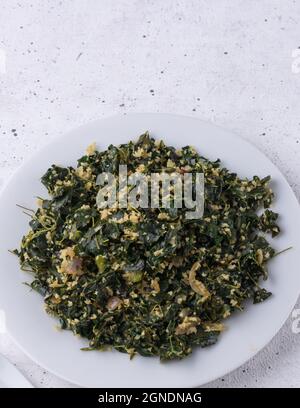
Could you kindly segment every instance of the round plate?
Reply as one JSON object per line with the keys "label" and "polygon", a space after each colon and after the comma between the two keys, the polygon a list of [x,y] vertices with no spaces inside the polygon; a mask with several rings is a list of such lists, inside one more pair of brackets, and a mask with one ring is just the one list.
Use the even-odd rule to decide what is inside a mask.
{"label": "round plate", "polygon": [[[299,264],[300,260],[300,215],[298,202],[283,175],[261,152],[245,141],[213,125],[191,118],[167,114],[134,114],[103,119],[79,128],[52,142],[45,148],[37,153],[15,173],[1,195],[0,202],[0,269],[0,306],[6,313],[7,330],[24,351],[37,363],[61,377],[78,385],[93,387],[183,387],[200,385],[224,375],[247,361],[266,345],[278,331],[290,313],[298,297],[300,286]],[[185,360],[161,364],[157,358],[136,357],[130,362],[128,355],[113,351],[100,352],[96,351],[84,352],[79,349],[87,345],[86,341],[75,336],[70,332],[55,330],[56,321],[45,313],[41,296],[22,283],[30,280],[30,275],[20,270],[17,258],[6,250],[18,247],[22,237],[28,230],[28,218],[15,204],[36,209],[35,196],[46,196],[46,191],[40,183],[40,178],[52,163],[64,166],[76,165],[76,160],[84,154],[86,146],[95,141],[99,149],[104,149],[110,144],[124,143],[136,138],[147,129],[154,137],[164,139],[168,144],[180,147],[189,144],[195,146],[200,154],[213,160],[219,158],[224,166],[246,177],[271,175],[276,198],[274,210],[280,213],[280,225],[283,233],[272,242],[277,251],[292,246],[292,249],[273,259],[269,266],[270,277],[264,285],[275,294],[265,302],[257,305],[247,304],[245,312],[236,314],[226,321],[227,330],[221,335],[216,345],[203,349],[197,349]]]}

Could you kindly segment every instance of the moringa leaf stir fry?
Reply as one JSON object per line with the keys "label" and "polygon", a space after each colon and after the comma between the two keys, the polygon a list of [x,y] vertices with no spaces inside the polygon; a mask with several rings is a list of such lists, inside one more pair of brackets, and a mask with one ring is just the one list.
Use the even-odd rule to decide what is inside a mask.
{"label": "moringa leaf stir fry", "polygon": [[[138,141],[118,146],[110,145],[107,150],[99,152],[92,144],[87,150],[86,155],[79,159],[77,168],[52,166],[42,178],[43,185],[47,188],[50,198],[39,199],[39,207],[31,216],[29,233],[23,237],[20,250],[16,251],[23,269],[32,271],[34,279],[30,286],[43,294],[47,312],[58,318],[62,328],[89,339],[89,349],[104,349],[108,346],[131,355],[158,356],[163,360],[180,359],[190,354],[195,346],[205,347],[215,343],[223,329],[223,320],[237,310],[242,310],[244,301],[251,298],[255,304],[264,301],[272,294],[259,286],[261,278],[267,279],[267,263],[275,254],[265,238],[265,232],[275,236],[280,232],[276,224],[277,214],[269,209],[274,196],[268,185],[271,177],[243,179],[221,166],[219,160],[213,162],[199,155],[194,148],[187,146],[178,150],[152,138],[146,132]],[[203,218],[193,220],[185,218],[185,208],[138,208],[130,206],[98,209],[96,201],[98,191],[97,174],[107,171],[117,176],[119,165],[127,165],[128,174],[138,171],[146,175],[172,170],[182,175],[188,172],[202,172],[205,179],[205,204]]]}

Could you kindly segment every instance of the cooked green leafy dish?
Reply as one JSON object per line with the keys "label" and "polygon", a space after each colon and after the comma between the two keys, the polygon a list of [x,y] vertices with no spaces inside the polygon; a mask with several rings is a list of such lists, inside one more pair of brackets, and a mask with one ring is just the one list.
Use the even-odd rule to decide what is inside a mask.
{"label": "cooked green leafy dish", "polygon": [[[268,277],[266,264],[276,254],[265,238],[266,233],[276,236],[280,231],[276,223],[278,215],[270,210],[273,194],[269,186],[270,177],[245,179],[221,166],[219,160],[211,161],[203,157],[191,146],[176,149],[152,138],[146,133],[136,141],[117,146],[111,145],[105,151],[98,151],[91,145],[79,160],[76,168],[53,165],[41,179],[50,197],[38,200],[38,210],[30,212],[30,231],[22,240],[20,249],[16,251],[23,269],[32,272],[34,279],[30,285],[43,295],[47,312],[59,319],[61,327],[90,340],[88,349],[102,350],[110,347],[130,355],[159,356],[161,360],[180,359],[190,354],[195,346],[205,347],[215,343],[223,329],[223,321],[237,310],[243,310],[244,300],[251,299],[255,304],[264,301],[272,294],[260,286],[260,280]],[[204,214],[202,218],[189,220],[185,216],[186,208],[142,208],[130,206],[98,209],[96,199],[99,188],[96,177],[102,172],[109,172],[118,177],[120,165],[127,165],[128,174],[138,171],[144,174],[173,171],[181,175],[198,172],[203,173],[205,179]]]}

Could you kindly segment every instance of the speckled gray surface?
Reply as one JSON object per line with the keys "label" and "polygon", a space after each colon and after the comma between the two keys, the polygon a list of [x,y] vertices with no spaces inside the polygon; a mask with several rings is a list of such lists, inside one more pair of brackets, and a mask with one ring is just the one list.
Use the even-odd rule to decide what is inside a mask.
{"label": "speckled gray surface", "polygon": [[[0,0],[0,27],[0,111],[0,187],[9,175],[34,151],[46,144],[48,140],[89,121],[114,114],[140,111],[180,113],[211,121],[248,139],[265,153],[283,172],[299,199],[300,195],[300,111],[299,106],[300,84],[300,65],[295,56],[300,46],[300,3],[296,0],[167,0],[160,1],[136,0],[66,0],[30,1]],[[223,378],[208,384],[209,387],[300,387],[300,335],[292,332],[291,317],[270,344],[248,363]],[[42,369],[25,356],[6,334],[0,334],[0,352],[7,356],[37,387],[69,387],[73,386]],[[6,73],[3,68],[3,55],[6,55]]]}

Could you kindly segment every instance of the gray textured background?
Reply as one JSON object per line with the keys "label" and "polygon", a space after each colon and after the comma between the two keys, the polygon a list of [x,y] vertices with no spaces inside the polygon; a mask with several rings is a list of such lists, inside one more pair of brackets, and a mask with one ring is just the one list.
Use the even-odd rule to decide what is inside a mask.
{"label": "gray textured background", "polygon": [[[300,46],[300,2],[289,0],[122,0],[30,1],[0,0],[0,56],[6,53],[6,73],[0,68],[0,188],[8,177],[31,153],[45,144],[48,140],[89,121],[112,114],[141,111],[180,113],[211,121],[248,139],[266,154],[283,172],[299,199],[300,195],[300,112],[299,108],[300,86],[300,64],[296,57]],[[252,360],[234,372],[210,384],[211,387],[295,387],[300,385],[300,334],[292,334],[292,317],[272,342]],[[0,334],[0,352],[7,356],[37,387],[53,387],[72,386],[34,364],[5,334]]]}

